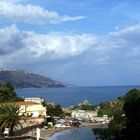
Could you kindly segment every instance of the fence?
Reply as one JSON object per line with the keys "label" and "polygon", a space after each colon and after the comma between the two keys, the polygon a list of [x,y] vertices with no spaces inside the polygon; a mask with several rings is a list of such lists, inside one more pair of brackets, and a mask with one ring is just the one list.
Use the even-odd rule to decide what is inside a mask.
{"label": "fence", "polygon": [[[14,136],[12,137],[6,137],[0,138],[0,140],[36,140],[38,138],[31,136]],[[38,139],[40,140],[44,140],[46,139],[40,138]]]}

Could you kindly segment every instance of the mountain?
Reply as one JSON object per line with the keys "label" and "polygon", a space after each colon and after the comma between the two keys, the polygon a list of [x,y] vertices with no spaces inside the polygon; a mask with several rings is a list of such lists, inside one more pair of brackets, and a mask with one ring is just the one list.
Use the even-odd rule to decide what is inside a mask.
{"label": "mountain", "polygon": [[62,83],[51,79],[51,78],[39,75],[40,74],[37,74],[26,72],[23,70],[7,69],[0,69],[0,83],[2,83],[11,82],[15,88],[34,88],[51,87],[65,87],[65,84],[62,84]]}

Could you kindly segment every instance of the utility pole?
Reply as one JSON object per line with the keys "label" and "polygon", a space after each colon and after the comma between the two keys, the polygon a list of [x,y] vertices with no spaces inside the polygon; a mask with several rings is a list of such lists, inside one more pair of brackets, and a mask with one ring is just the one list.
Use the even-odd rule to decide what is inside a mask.
{"label": "utility pole", "polygon": [[36,134],[37,137],[37,140],[41,139],[40,138],[40,128],[37,128],[36,131],[37,136]]}

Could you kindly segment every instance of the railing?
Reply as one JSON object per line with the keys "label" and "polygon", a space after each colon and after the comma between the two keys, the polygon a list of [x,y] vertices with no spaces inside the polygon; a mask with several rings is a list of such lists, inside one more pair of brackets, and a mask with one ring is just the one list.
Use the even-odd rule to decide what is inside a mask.
{"label": "railing", "polygon": [[[6,137],[0,138],[0,140],[36,140],[38,138],[31,136],[13,136],[11,137]],[[46,139],[40,138],[38,139],[40,140],[44,140]]]}
{"label": "railing", "polygon": [[[44,125],[44,123],[40,124],[39,124],[26,127],[16,131],[17,132],[14,132],[13,136],[3,137],[0,138],[0,140],[34,140],[38,139],[34,136],[27,136],[29,135],[25,136],[20,136],[27,133],[28,133],[28,132],[33,130],[34,129],[40,127],[38,128],[42,128]],[[41,138],[38,140],[46,140],[42,138]]]}
{"label": "railing", "polygon": [[16,136],[20,136],[34,129],[40,127],[38,128],[43,128],[44,124],[45,123],[39,124],[26,127],[16,131],[16,133],[15,131],[13,135]]}

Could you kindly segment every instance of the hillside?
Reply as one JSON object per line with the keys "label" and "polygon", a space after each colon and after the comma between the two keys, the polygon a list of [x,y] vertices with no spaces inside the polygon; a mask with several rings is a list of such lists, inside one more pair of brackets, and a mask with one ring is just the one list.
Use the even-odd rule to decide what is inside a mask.
{"label": "hillside", "polygon": [[65,87],[65,85],[60,82],[53,80],[51,78],[39,75],[40,74],[37,74],[26,72],[23,70],[7,69],[1,69],[0,72],[0,83],[2,83],[11,82],[15,88],[33,88],[50,87]]}

